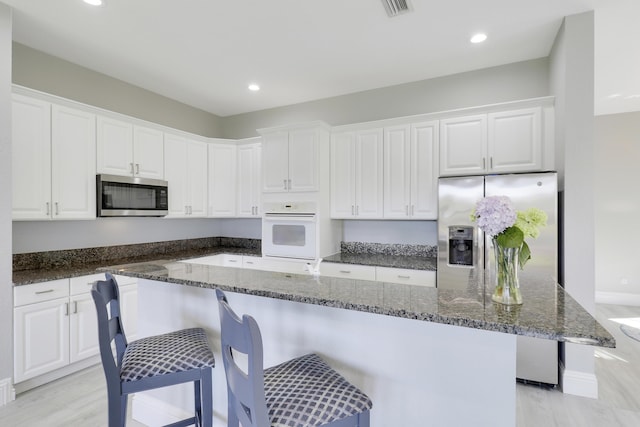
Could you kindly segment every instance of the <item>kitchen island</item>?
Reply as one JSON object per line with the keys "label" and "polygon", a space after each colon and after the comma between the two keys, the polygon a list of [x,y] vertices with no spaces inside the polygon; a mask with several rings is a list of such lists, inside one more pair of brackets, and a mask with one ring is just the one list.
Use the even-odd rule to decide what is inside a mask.
{"label": "kitchen island", "polygon": [[[261,327],[265,350],[265,367],[310,352],[316,352],[372,398],[371,427],[436,425],[441,426],[515,426],[515,402],[516,334],[561,341],[610,347],[615,345],[614,339],[597,321],[551,279],[528,280],[522,287],[524,305],[509,310],[492,302],[482,280],[471,277],[465,286],[448,289],[301,275],[173,262],[152,262],[107,268],[110,272],[139,278],[139,329],[142,336],[161,333],[179,328],[200,326],[206,329],[219,363],[214,375],[214,399],[215,425],[222,426],[226,417],[226,382],[221,364],[219,323],[214,288],[224,289],[236,313],[252,315]],[[191,406],[189,390],[168,389],[136,397],[133,404],[134,417],[146,424],[169,422]]]}

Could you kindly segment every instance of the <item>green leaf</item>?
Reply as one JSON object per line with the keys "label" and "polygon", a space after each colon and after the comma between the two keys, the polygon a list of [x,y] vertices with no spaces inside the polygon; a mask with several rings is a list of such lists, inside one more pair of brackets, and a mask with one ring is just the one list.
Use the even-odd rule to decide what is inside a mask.
{"label": "green leaf", "polygon": [[523,242],[521,249],[520,247],[519,258],[519,264],[521,269],[524,269],[525,264],[531,259],[531,254],[530,249],[527,243]]}
{"label": "green leaf", "polygon": [[496,236],[497,241],[500,246],[507,248],[519,248],[524,242],[524,234],[518,227],[511,226]]}

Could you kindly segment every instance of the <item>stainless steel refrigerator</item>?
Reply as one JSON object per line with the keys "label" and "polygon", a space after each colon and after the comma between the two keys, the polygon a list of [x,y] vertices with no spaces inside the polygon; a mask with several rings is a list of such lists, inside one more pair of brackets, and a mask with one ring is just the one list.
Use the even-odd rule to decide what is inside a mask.
{"label": "stainless steel refrigerator", "polygon": [[[536,239],[526,239],[531,249],[532,257],[524,268],[519,273],[521,284],[527,276],[537,273],[558,278],[558,202],[557,175],[554,171],[547,173],[518,174],[440,178],[439,183],[438,248],[437,286],[441,288],[465,287],[472,271],[481,274],[494,268],[493,256],[490,241],[471,219],[470,215],[477,201],[486,196],[506,195],[511,199],[516,210],[523,210],[534,207],[544,210],[548,216],[548,223]],[[558,383],[558,345],[557,341],[518,336],[517,345],[517,379],[554,385]]]}

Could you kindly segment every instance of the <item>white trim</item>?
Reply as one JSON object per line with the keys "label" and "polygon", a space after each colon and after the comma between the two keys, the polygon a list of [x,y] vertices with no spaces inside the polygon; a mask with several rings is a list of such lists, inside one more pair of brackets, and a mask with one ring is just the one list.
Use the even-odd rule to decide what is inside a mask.
{"label": "white trim", "polygon": [[612,292],[596,291],[595,296],[595,302],[602,304],[612,304],[634,306],[640,306],[640,294],[625,293],[617,292]]}
{"label": "white trim", "polygon": [[3,406],[12,401],[15,400],[15,390],[12,385],[12,378],[8,378],[0,380],[0,407]]}
{"label": "white trim", "polygon": [[561,375],[561,387],[563,393],[584,397],[598,399],[598,383],[596,375],[593,373],[588,373],[566,369],[563,364],[560,365]]}
{"label": "white trim", "polygon": [[167,403],[159,399],[143,394],[138,394],[133,395],[131,402],[132,408],[132,418],[137,421],[145,425],[154,426],[171,424],[193,416],[193,414],[187,412],[182,409]]}

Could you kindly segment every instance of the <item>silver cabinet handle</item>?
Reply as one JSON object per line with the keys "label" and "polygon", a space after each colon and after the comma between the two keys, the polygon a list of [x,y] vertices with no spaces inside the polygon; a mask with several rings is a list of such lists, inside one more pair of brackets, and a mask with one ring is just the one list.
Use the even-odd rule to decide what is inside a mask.
{"label": "silver cabinet handle", "polygon": [[189,213],[188,211],[189,215],[192,215],[192,205],[189,205]]}
{"label": "silver cabinet handle", "polygon": [[486,158],[483,157],[483,167],[481,168],[485,169],[486,167]]}
{"label": "silver cabinet handle", "polygon": [[351,213],[353,217],[355,214],[355,207],[353,204],[351,207]]}
{"label": "silver cabinet handle", "polygon": [[414,205],[411,205],[411,216],[414,216]]}
{"label": "silver cabinet handle", "polygon": [[230,259],[229,262],[231,263],[235,263],[238,261],[236,260]]}
{"label": "silver cabinet handle", "polygon": [[356,216],[359,216],[359,205],[356,205]]}
{"label": "silver cabinet handle", "polygon": [[46,215],[49,216],[50,214],[50,203],[48,202],[46,202]]}
{"label": "silver cabinet handle", "polygon": [[343,274],[351,274],[351,271],[347,270],[340,270],[339,272]]}
{"label": "silver cabinet handle", "polygon": [[250,264],[252,265],[255,263],[252,261],[246,261],[246,264]]}
{"label": "silver cabinet handle", "polygon": [[75,314],[78,313],[78,305],[77,301],[74,301],[74,309],[73,313]]}
{"label": "silver cabinet handle", "polygon": [[286,191],[287,189],[287,179],[285,179],[283,180],[284,188]]}
{"label": "silver cabinet handle", "polygon": [[288,179],[288,190],[291,190],[291,179]]}
{"label": "silver cabinet handle", "polygon": [[188,207],[187,205],[183,206],[185,207],[184,211],[185,215],[188,215]]}
{"label": "silver cabinet handle", "polygon": [[55,202],[55,215],[59,215],[59,203],[57,202]]}
{"label": "silver cabinet handle", "polygon": [[410,276],[402,275],[398,275],[397,277],[401,279],[410,279]]}
{"label": "silver cabinet handle", "polygon": [[407,204],[405,207],[406,212],[406,216],[409,216],[409,207]]}
{"label": "silver cabinet handle", "polygon": [[69,303],[67,303],[69,302],[65,303],[65,316],[68,316],[69,314]]}
{"label": "silver cabinet handle", "polygon": [[493,169],[493,158],[491,155],[490,160],[490,169]]}
{"label": "silver cabinet handle", "polygon": [[134,172],[134,164],[132,163],[130,163],[130,172],[133,176]]}
{"label": "silver cabinet handle", "polygon": [[139,175],[140,173],[140,168],[139,163],[136,163],[136,174]]}
{"label": "silver cabinet handle", "polygon": [[37,291],[34,293],[37,295],[48,293],[54,292],[54,290],[52,289],[47,289],[49,290]]}

